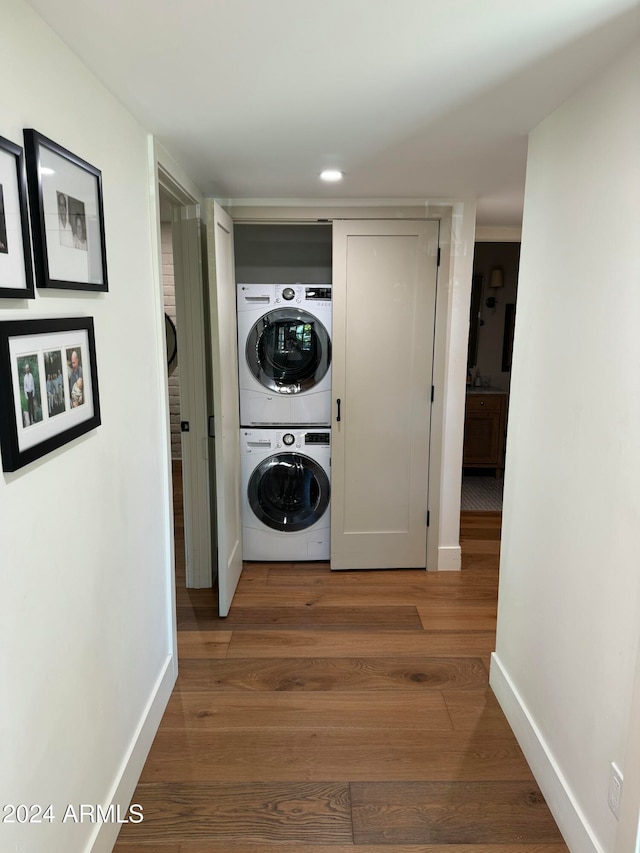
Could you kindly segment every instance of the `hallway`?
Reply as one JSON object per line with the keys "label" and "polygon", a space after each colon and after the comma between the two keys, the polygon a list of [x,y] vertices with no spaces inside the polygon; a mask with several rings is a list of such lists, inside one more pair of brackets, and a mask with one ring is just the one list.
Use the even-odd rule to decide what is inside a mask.
{"label": "hallway", "polygon": [[224,621],[217,618],[210,590],[185,590],[183,571],[178,579],[179,678],[132,801],[143,806],[144,822],[123,826],[116,853],[252,853],[286,850],[297,853],[463,853],[566,853],[566,848],[521,752],[488,685],[489,658],[494,646],[501,513],[462,513],[463,572],[392,571],[331,573],[327,564],[246,564],[231,612]]}

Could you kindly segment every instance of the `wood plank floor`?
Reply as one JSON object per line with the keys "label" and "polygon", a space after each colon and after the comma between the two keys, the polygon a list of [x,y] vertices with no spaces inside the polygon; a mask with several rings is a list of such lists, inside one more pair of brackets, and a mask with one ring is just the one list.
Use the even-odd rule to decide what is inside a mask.
{"label": "wood plank floor", "polygon": [[[246,564],[229,618],[219,620],[211,590],[185,590],[183,557],[178,564],[178,634],[180,675],[132,801],[144,807],[143,823],[123,825],[115,853],[490,853],[568,853],[566,847],[510,729],[488,685],[489,656],[494,647],[500,530],[500,513],[462,513],[463,572],[442,574],[408,571],[331,573],[327,564]],[[181,547],[181,518],[176,516],[176,537]]]}

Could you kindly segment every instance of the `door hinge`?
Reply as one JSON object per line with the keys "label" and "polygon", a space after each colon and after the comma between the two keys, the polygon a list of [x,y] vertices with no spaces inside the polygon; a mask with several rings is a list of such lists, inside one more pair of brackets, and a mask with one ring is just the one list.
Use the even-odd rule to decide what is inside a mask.
{"label": "door hinge", "polygon": [[434,386],[432,384],[431,389],[431,402],[434,402],[435,390]]}
{"label": "door hinge", "polygon": [[430,523],[430,512],[431,511],[427,510],[426,519],[426,526],[429,527]]}
{"label": "door hinge", "polygon": [[215,438],[215,417],[212,415],[208,417],[208,438]]}
{"label": "door hinge", "polygon": [[438,247],[437,254],[437,266],[440,266],[441,258],[441,251],[440,247]]}

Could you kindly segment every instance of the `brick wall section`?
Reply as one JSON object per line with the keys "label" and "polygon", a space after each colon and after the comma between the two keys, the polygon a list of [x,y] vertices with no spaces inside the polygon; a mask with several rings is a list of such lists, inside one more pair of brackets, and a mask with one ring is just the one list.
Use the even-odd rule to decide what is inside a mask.
{"label": "brick wall section", "polygon": [[[162,270],[164,302],[165,312],[171,317],[177,329],[175,299],[175,291],[171,223],[161,223]],[[169,395],[171,438],[171,451],[172,459],[181,459],[180,409],[179,368],[178,365],[169,377]]]}

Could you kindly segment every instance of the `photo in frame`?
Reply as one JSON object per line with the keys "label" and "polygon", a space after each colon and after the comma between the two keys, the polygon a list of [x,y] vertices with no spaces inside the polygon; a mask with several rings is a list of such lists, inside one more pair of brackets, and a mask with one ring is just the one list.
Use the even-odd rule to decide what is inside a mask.
{"label": "photo in frame", "polygon": [[502,360],[501,372],[510,372],[512,364],[513,345],[515,321],[515,303],[509,303],[505,305],[505,319],[503,339]]}
{"label": "photo in frame", "polygon": [[0,447],[4,472],[15,471],[97,427],[101,423],[93,317],[22,320],[0,322],[0,407],[5,414],[0,420]]}
{"label": "photo in frame", "polygon": [[23,149],[11,141],[0,136],[0,299],[11,298],[35,298],[27,201],[27,189]]}
{"label": "photo in frame", "polygon": [[24,135],[27,179],[31,212],[36,280],[37,287],[98,291],[108,291],[101,171],[33,129],[25,129]]}

